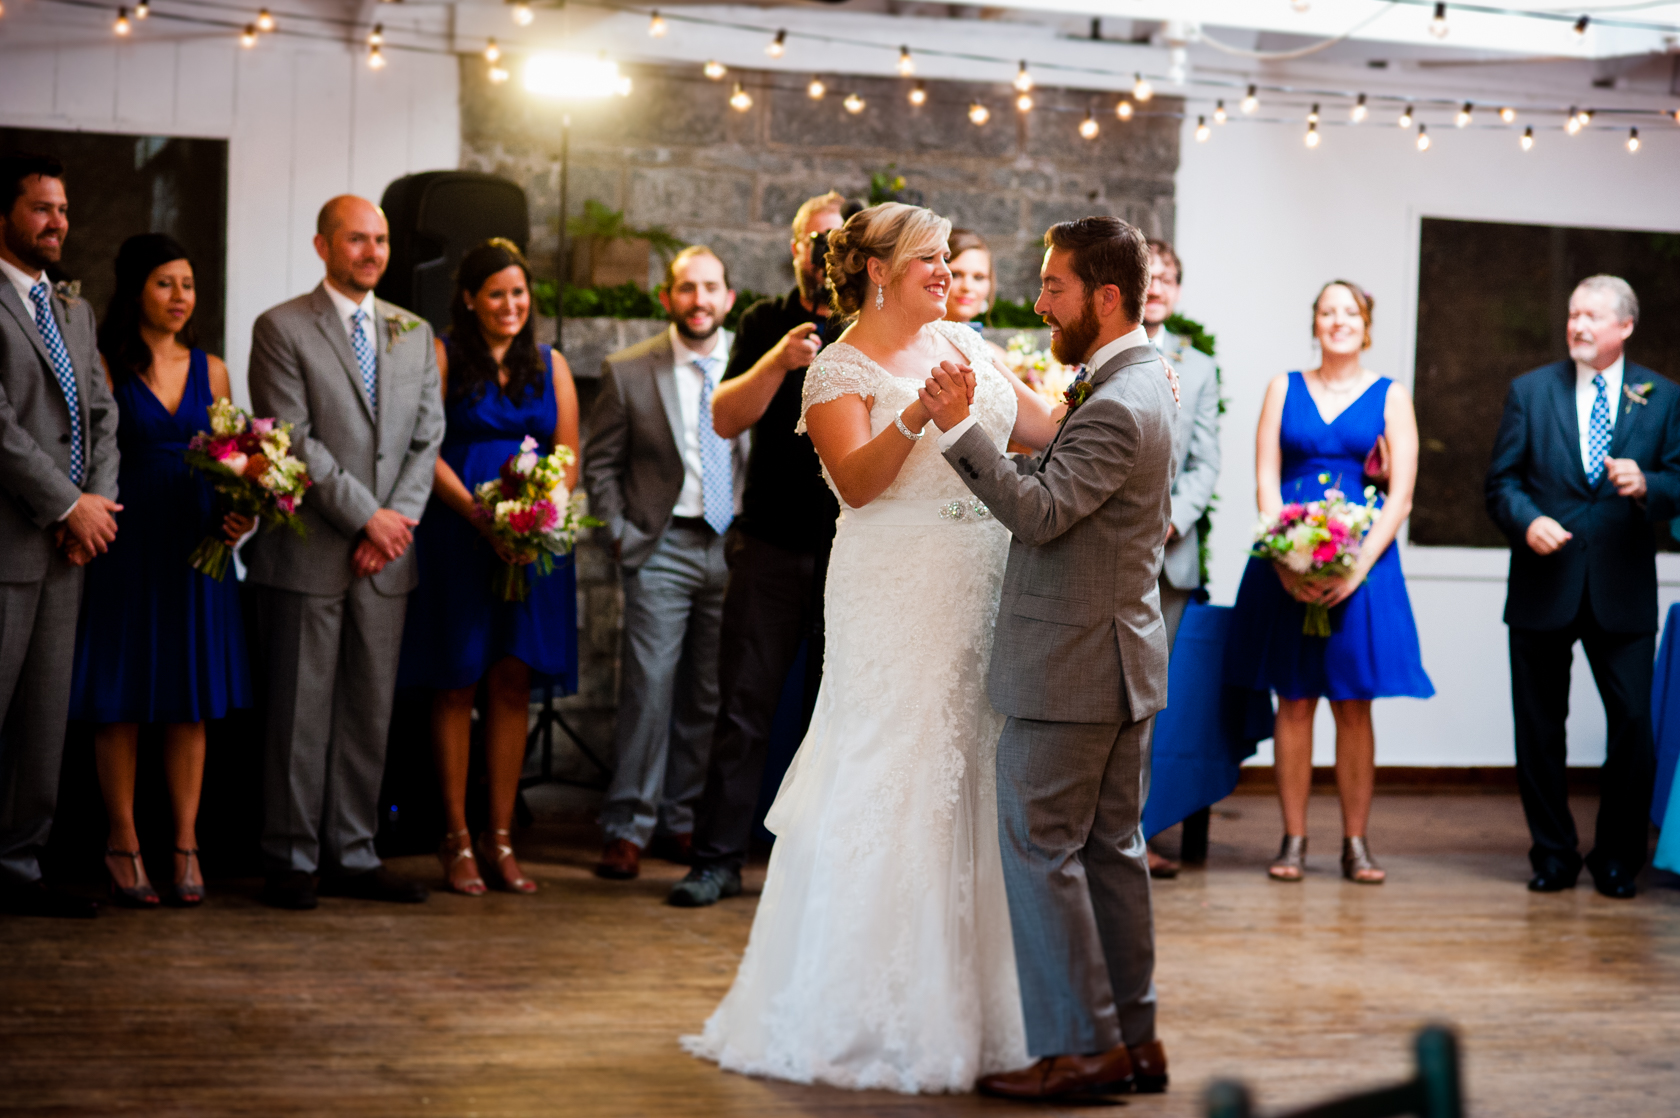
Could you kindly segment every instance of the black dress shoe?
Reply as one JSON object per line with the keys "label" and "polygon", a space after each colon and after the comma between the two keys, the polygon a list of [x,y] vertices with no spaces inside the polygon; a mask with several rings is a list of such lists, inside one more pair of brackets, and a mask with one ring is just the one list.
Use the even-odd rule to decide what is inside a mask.
{"label": "black dress shoe", "polygon": [[97,902],[48,889],[39,881],[27,885],[7,885],[0,888],[0,913],[12,915],[86,919],[95,918],[98,914]]}
{"label": "black dress shoe", "polygon": [[1635,874],[1628,872],[1624,866],[1611,865],[1594,869],[1592,874],[1596,891],[1602,895],[1615,899],[1631,899],[1636,896]]}
{"label": "black dress shoe", "polygon": [[1571,889],[1575,886],[1579,871],[1568,873],[1558,869],[1548,868],[1537,871],[1527,884],[1528,891],[1540,893],[1555,893]]}
{"label": "black dress shoe", "polygon": [[430,892],[424,884],[402,880],[382,865],[371,870],[353,874],[323,877],[320,886],[320,894],[328,896],[412,904],[424,903],[428,898]]}
{"label": "black dress shoe", "polygon": [[308,872],[294,870],[268,875],[261,898],[264,903],[272,907],[302,911],[315,909],[318,904],[317,894],[312,876]]}

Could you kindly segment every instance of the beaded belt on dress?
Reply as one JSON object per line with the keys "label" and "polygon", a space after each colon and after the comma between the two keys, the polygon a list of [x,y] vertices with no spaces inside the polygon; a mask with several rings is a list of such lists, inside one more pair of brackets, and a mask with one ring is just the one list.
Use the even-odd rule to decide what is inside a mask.
{"label": "beaded belt on dress", "polygon": [[942,523],[971,523],[991,521],[991,511],[976,497],[946,499],[878,499],[861,508],[844,507],[841,516],[843,522],[898,526],[924,526]]}

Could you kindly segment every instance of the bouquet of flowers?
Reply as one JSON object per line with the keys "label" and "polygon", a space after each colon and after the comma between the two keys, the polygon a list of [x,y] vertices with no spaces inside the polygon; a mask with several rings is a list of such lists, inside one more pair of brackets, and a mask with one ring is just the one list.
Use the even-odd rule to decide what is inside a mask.
{"label": "bouquet of flowers", "polygon": [[539,575],[548,575],[553,569],[553,556],[571,552],[579,529],[598,526],[603,522],[582,513],[583,494],[569,495],[564,479],[566,467],[575,459],[570,449],[560,444],[548,456],[539,456],[537,439],[526,436],[518,452],[506,459],[497,476],[474,489],[474,516],[506,553],[518,561],[503,561],[492,581],[493,592],[503,601],[524,601],[529,593],[529,566],[535,566]]}
{"label": "bouquet of flowers", "polygon": [[[1327,488],[1322,501],[1286,503],[1275,518],[1261,518],[1250,554],[1270,561],[1306,579],[1327,579],[1345,575],[1355,567],[1362,541],[1379,514],[1374,486],[1364,489],[1365,504],[1350,503],[1339,489]],[[1306,603],[1303,634],[1327,638],[1331,633],[1327,607],[1320,602]],[[1329,481],[1328,475],[1320,475],[1320,483]]]}
{"label": "bouquet of flowers", "polygon": [[[290,454],[290,424],[271,418],[255,418],[226,399],[218,399],[208,407],[211,431],[194,434],[183,456],[189,466],[208,475],[214,488],[232,512],[255,517],[274,526],[285,526],[302,536],[306,530],[296,510],[311,483],[305,463]],[[219,581],[224,578],[232,549],[219,531],[214,531],[201,541],[188,560],[194,568]]]}
{"label": "bouquet of flowers", "polygon": [[1035,349],[1035,335],[1023,332],[1010,339],[1006,350],[1008,366],[1027,386],[1054,404],[1064,402],[1064,395],[1073,379],[1072,369],[1059,363],[1048,350]]}

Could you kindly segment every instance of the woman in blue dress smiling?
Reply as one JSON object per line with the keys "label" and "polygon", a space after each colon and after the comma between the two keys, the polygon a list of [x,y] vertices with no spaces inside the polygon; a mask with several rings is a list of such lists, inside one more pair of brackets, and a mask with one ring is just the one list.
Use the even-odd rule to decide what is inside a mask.
{"label": "woman in blue dress smiling", "polygon": [[[1311,790],[1314,717],[1319,699],[1328,697],[1337,727],[1336,768],[1344,828],[1342,872],[1352,882],[1379,885],[1386,875],[1370,856],[1366,838],[1374,785],[1374,739],[1370,701],[1390,696],[1430,697],[1434,688],[1425,672],[1395,540],[1410,510],[1418,457],[1417,421],[1405,388],[1361,366],[1361,354],[1371,343],[1372,298],[1358,286],[1340,279],[1324,286],[1314,304],[1314,334],[1323,356],[1319,368],[1274,378],[1265,395],[1257,436],[1257,499],[1262,517],[1275,517],[1286,502],[1318,501],[1333,487],[1358,500],[1367,459],[1382,441],[1387,461],[1387,494],[1349,575],[1332,580],[1305,580],[1262,559],[1250,559],[1239,589],[1226,650],[1225,684],[1276,692],[1275,770],[1285,830],[1282,850],[1267,872],[1278,881],[1300,881],[1305,871],[1307,801]],[[1305,608],[1310,601],[1330,607],[1330,637],[1303,635]]]}
{"label": "woman in blue dress smiling", "polygon": [[[437,342],[448,426],[435,470],[432,498],[416,534],[420,582],[409,603],[398,685],[433,688],[432,735],[449,831],[440,854],[450,889],[470,896],[486,892],[479,859],[493,882],[512,892],[533,893],[537,885],[521,871],[511,846],[510,831],[524,756],[532,678],[557,681],[564,692],[577,690],[577,615],[575,570],[571,556],[558,557],[550,575],[532,576],[527,600],[505,603],[490,592],[497,562],[511,558],[473,516],[473,488],[493,477],[529,435],[548,453],[561,444],[575,454],[565,480],[568,491],[576,486],[579,421],[575,387],[563,356],[535,341],[528,265],[516,245],[498,237],[466,253],[458,269],[449,337]],[[474,854],[465,807],[473,703],[480,680],[486,682],[485,741],[490,823]]]}

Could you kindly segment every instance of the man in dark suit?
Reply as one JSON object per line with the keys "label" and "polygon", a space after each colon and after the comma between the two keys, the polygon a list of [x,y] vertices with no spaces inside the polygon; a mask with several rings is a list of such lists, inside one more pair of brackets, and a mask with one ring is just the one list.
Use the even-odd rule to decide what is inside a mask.
{"label": "man in dark suit", "polygon": [[1584,861],[1600,893],[1617,899],[1635,896],[1634,878],[1646,861],[1654,766],[1650,703],[1658,612],[1653,525],[1680,515],[1680,385],[1623,359],[1623,346],[1638,321],[1638,302],[1627,282],[1609,275],[1584,279],[1569,299],[1569,360],[1545,366],[1515,379],[1509,392],[1486,484],[1487,509],[1512,544],[1507,609],[1519,788],[1531,834],[1532,892],[1553,892],[1573,887],[1582,864],[1567,796],[1566,723],[1573,645],[1582,642],[1607,712],[1608,735],[1594,848]]}
{"label": "man in dark suit", "polygon": [[63,166],[48,156],[0,157],[0,369],[0,720],[0,912],[87,917],[97,913],[92,902],[43,889],[38,858],[49,836],[58,793],[83,565],[116,538],[117,410],[97,352],[94,315],[86,300],[47,279],[46,270],[60,260],[69,219]]}

